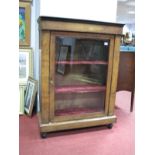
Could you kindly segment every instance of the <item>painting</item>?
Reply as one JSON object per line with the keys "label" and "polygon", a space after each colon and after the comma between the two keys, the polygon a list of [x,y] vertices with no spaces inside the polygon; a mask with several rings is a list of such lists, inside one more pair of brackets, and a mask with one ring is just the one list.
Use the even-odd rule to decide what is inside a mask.
{"label": "painting", "polygon": [[30,9],[30,3],[24,2],[19,2],[19,46],[30,46],[30,14],[31,16]]}
{"label": "painting", "polygon": [[29,76],[28,79],[27,83],[25,96],[24,99],[24,110],[28,116],[32,116],[32,113],[35,100],[37,92],[38,85],[38,81]]}
{"label": "painting", "polygon": [[26,35],[25,31],[26,29],[25,16],[25,8],[19,8],[19,37],[20,41],[25,41]]}
{"label": "painting", "polygon": [[33,76],[33,65],[32,67],[33,63],[32,60],[33,58],[32,49],[19,49],[19,83],[22,84],[26,84],[28,77],[29,76]]}

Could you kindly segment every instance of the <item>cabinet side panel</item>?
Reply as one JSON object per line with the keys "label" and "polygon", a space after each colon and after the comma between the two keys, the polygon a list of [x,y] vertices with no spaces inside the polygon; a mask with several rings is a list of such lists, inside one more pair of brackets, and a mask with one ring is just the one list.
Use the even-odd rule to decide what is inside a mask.
{"label": "cabinet side panel", "polygon": [[42,123],[48,123],[49,121],[49,54],[50,32],[48,31],[42,31],[41,42],[41,50],[42,48],[41,55],[41,119]]}
{"label": "cabinet side panel", "polygon": [[112,74],[111,89],[110,95],[109,106],[109,111],[108,115],[112,115],[114,114],[115,102],[116,93],[117,83],[118,74],[119,62],[120,46],[120,39],[122,39],[118,36],[115,37],[114,50],[113,63]]}

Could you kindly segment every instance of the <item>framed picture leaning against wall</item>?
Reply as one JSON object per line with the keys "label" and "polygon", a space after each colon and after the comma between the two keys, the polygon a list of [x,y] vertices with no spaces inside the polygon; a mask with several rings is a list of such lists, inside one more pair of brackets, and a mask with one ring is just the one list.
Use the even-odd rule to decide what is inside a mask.
{"label": "framed picture leaning against wall", "polygon": [[27,115],[30,116],[32,115],[33,108],[37,92],[38,85],[38,81],[37,81],[31,77],[28,77],[28,79],[26,89],[24,100],[24,109]]}

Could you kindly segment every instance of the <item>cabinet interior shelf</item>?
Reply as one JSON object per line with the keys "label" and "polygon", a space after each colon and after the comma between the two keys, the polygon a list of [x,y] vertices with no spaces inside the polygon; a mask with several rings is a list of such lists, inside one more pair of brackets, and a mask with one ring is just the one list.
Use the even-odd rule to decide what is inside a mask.
{"label": "cabinet interior shelf", "polygon": [[109,63],[105,61],[56,61],[56,64],[70,64],[68,65],[73,64],[79,65],[82,64],[98,64],[101,65],[99,64],[103,65],[107,65]]}
{"label": "cabinet interior shelf", "polygon": [[58,93],[82,93],[95,92],[99,92],[107,90],[106,89],[106,87],[104,86],[99,86],[93,85],[95,86],[91,86],[85,85],[87,86],[67,86],[59,87],[55,88],[55,92]]}

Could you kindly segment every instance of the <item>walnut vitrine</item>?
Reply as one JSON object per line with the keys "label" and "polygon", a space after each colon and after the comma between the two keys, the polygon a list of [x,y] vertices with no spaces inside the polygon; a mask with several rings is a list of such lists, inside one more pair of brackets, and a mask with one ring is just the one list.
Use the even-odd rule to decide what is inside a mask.
{"label": "walnut vitrine", "polygon": [[117,118],[114,114],[114,110],[118,71],[119,59],[120,37],[121,39],[123,24],[109,23],[94,21],[72,19],[48,17],[40,17],[38,21],[40,32],[40,47],[41,51],[40,60],[40,111],[39,115],[40,132],[43,138],[49,132],[70,129],[79,128],[102,125],[107,125],[110,129]]}

